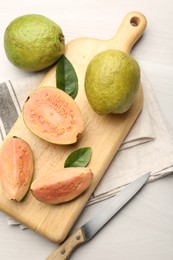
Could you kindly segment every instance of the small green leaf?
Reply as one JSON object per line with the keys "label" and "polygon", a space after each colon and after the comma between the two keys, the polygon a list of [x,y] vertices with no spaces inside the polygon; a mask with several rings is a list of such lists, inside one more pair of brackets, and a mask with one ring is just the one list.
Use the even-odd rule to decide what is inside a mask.
{"label": "small green leaf", "polygon": [[83,167],[87,166],[91,158],[91,156],[92,152],[90,147],[83,147],[85,148],[80,148],[77,150],[71,153],[67,158],[64,164],[65,169],[66,168],[71,167]]}
{"label": "small green leaf", "polygon": [[72,97],[74,100],[77,95],[78,91],[78,80],[77,75],[73,66],[69,60],[64,56],[66,55],[62,55],[60,59],[58,60],[56,68],[56,87],[62,90]]}

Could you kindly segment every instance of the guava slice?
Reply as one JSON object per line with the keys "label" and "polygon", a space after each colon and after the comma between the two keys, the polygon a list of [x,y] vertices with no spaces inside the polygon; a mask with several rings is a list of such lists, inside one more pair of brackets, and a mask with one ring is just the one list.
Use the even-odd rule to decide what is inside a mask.
{"label": "guava slice", "polygon": [[54,87],[40,87],[31,94],[27,99],[24,105],[23,112],[23,118],[26,125],[34,134],[43,139],[51,143],[60,144],[71,144],[76,142],[78,135],[82,133],[84,129],[84,122],[79,108],[76,102],[67,94],[63,91]]}
{"label": "guava slice", "polygon": [[66,168],[58,170],[57,172],[45,175],[38,178],[31,184],[31,190],[34,197],[38,200],[45,203],[52,204],[57,204],[65,202],[70,201],[77,197],[87,189],[91,183],[92,179],[93,179],[93,175],[92,171],[88,168],[78,167],[74,167],[70,168]]}
{"label": "guava slice", "polygon": [[18,137],[13,136],[7,139],[2,146],[0,153],[0,180],[3,190],[5,194],[8,199],[13,200],[19,201],[23,199],[28,190],[33,174],[34,163],[32,151],[28,143]]}

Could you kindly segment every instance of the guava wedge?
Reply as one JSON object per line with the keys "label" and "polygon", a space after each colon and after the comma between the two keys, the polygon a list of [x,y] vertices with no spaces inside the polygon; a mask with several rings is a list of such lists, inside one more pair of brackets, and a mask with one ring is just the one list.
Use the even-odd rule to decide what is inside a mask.
{"label": "guava wedge", "polygon": [[28,143],[18,137],[13,136],[7,139],[2,146],[0,152],[0,181],[4,192],[7,198],[11,200],[21,201],[26,194],[29,188],[33,174],[34,164],[33,156],[32,151]]}
{"label": "guava wedge", "polygon": [[36,179],[31,185],[31,190],[34,197],[38,200],[45,203],[52,204],[57,204],[65,202],[70,201],[77,197],[87,189],[91,183],[93,178],[93,174],[91,170],[89,168],[77,167],[74,167],[70,168],[64,168],[54,173],[46,175]]}
{"label": "guava wedge", "polygon": [[71,144],[76,142],[78,135],[82,133],[84,129],[84,122],[79,108],[76,102],[67,94],[63,91],[54,87],[41,87],[34,91],[27,99],[24,105],[23,110],[23,118],[26,125],[30,130],[34,134],[43,139],[51,143],[60,144]]}

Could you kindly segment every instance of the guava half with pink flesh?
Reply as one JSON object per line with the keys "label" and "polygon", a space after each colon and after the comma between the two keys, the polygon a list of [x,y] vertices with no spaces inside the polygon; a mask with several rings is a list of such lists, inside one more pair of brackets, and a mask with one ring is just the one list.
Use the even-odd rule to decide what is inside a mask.
{"label": "guava half with pink flesh", "polygon": [[63,91],[54,87],[40,87],[31,94],[26,101],[24,105],[23,112],[23,118],[26,125],[34,134],[43,139],[51,143],[60,144],[71,144],[76,142],[78,135],[82,133],[84,129],[84,123],[82,115],[80,110],[76,102],[67,94]]}

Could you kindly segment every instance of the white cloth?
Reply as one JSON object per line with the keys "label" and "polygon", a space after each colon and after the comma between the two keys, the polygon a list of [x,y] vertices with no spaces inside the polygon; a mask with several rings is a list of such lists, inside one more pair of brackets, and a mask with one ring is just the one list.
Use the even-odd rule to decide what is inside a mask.
{"label": "white cloth", "polygon": [[153,181],[166,175],[172,173],[173,169],[173,131],[163,117],[151,86],[145,75],[143,75],[141,80],[144,93],[144,106],[142,112],[132,128],[124,142],[121,146],[103,177],[88,204],[91,204],[103,200],[112,196],[121,190],[121,188],[146,172],[151,172],[149,181]]}
{"label": "white cloth", "polygon": [[[173,169],[173,131],[164,120],[156,100],[151,86],[143,72],[141,80],[144,92],[144,106],[142,111],[134,125],[105,173],[104,176],[87,204],[88,205],[107,199],[113,196],[118,192],[126,185],[141,175],[147,172],[151,172],[149,181],[153,181],[170,173]],[[0,84],[0,110],[0,136],[1,142],[17,118],[17,115],[20,114],[22,107],[29,93],[39,84],[45,73],[37,73],[28,76],[28,78],[4,82]],[[19,223],[8,217],[8,224],[15,225]],[[5,115],[5,111],[8,111],[8,115]],[[21,225],[22,230],[25,226]],[[16,112],[14,114],[14,107]]]}

